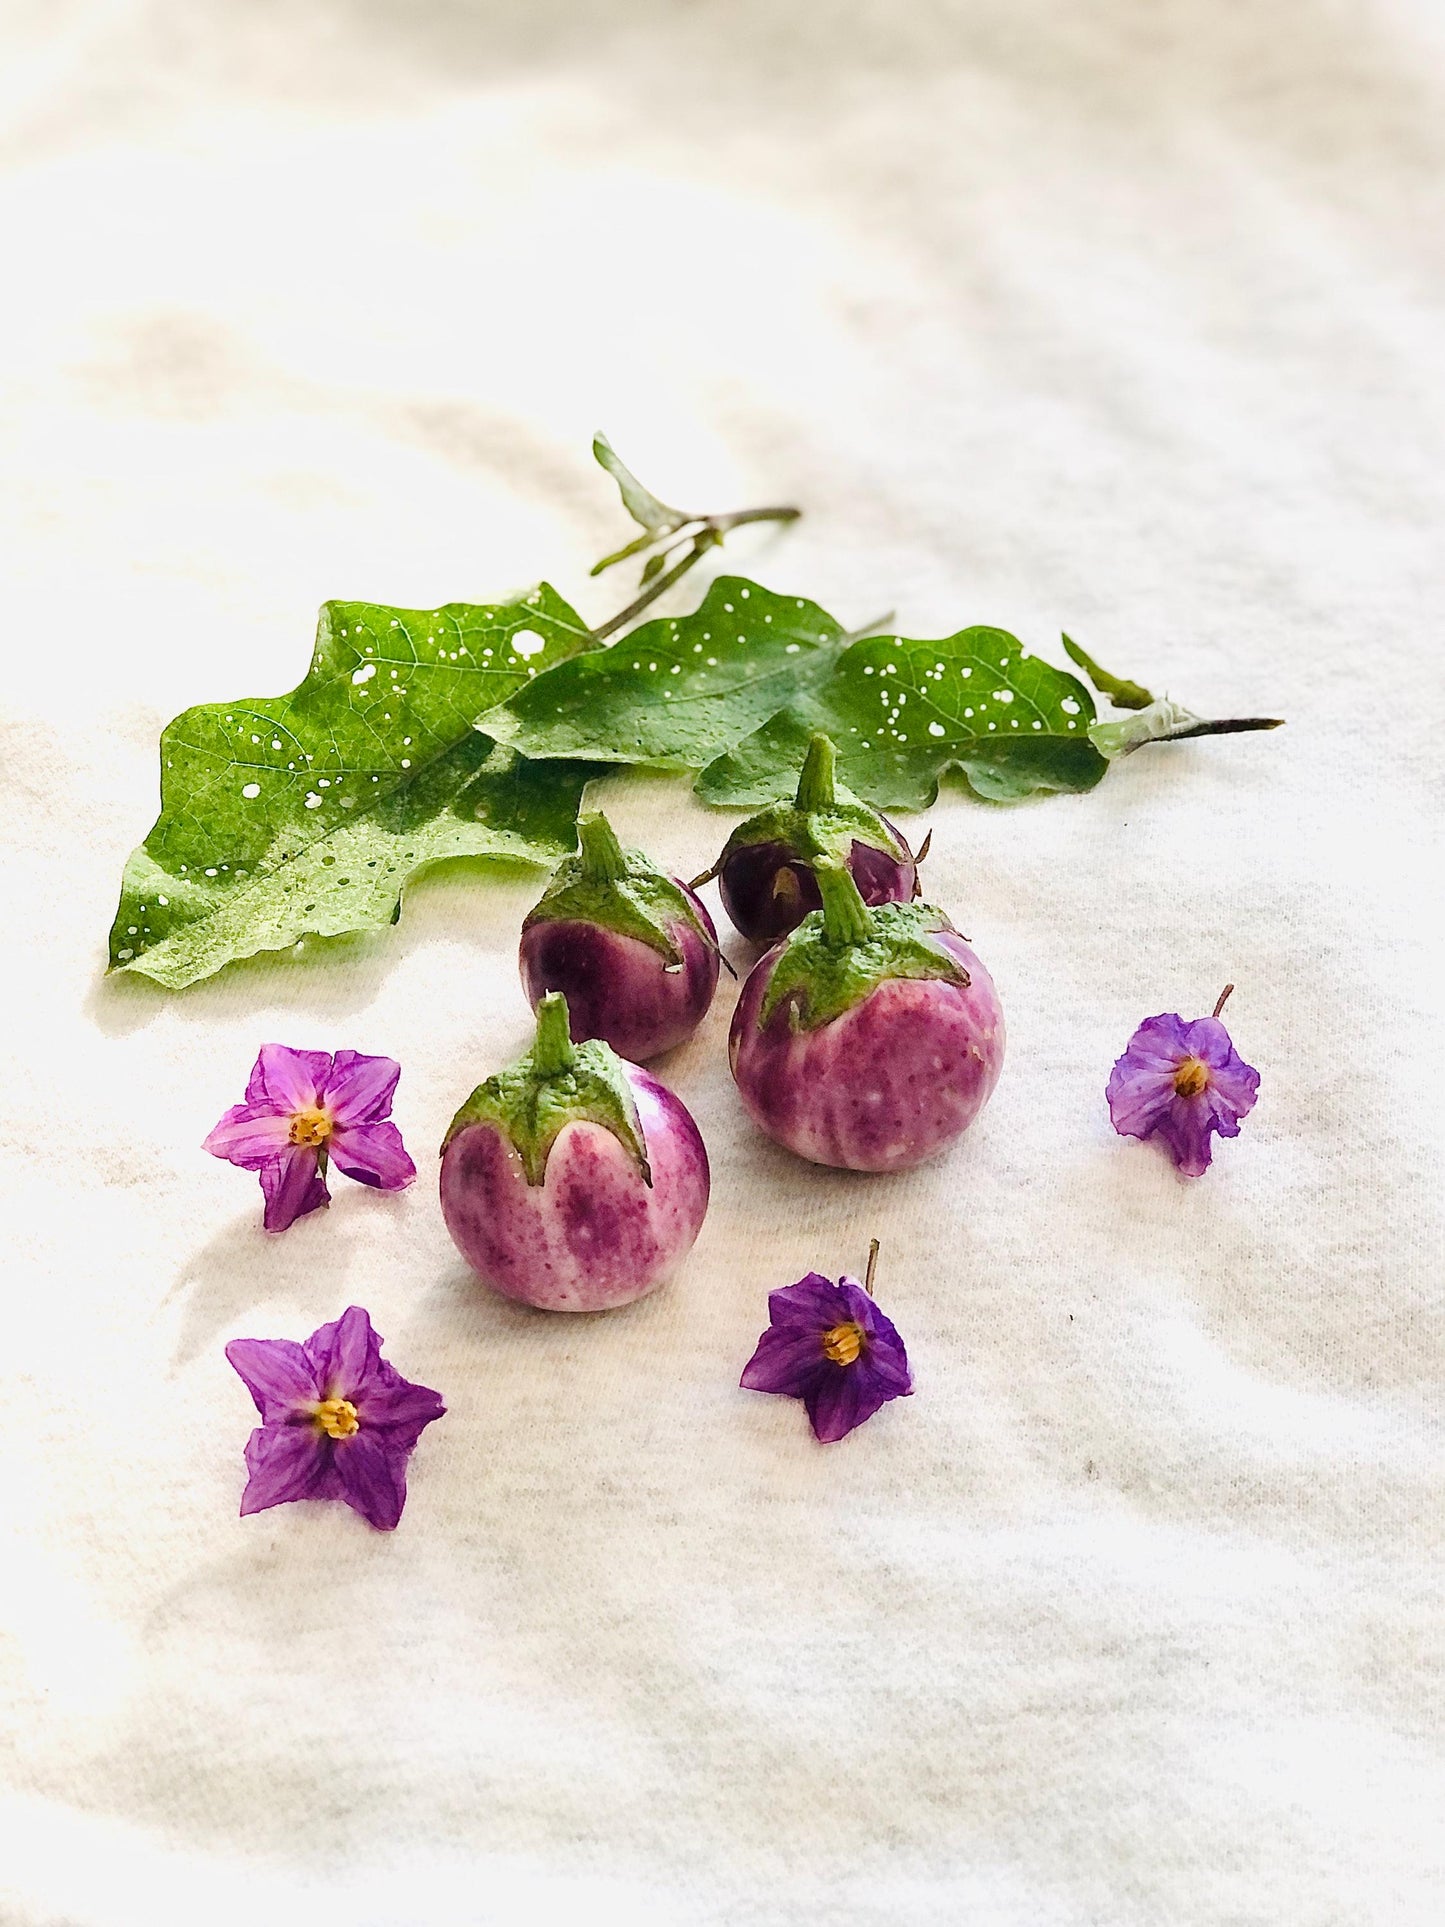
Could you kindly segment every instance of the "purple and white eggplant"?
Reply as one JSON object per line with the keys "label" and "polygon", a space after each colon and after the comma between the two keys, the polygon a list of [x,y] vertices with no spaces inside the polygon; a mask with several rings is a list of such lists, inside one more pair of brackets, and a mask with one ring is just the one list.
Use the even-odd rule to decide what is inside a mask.
{"label": "purple and white eggplant", "polygon": [[560,865],[545,893],[523,923],[519,965],[526,994],[535,1009],[545,994],[559,990],[567,998],[573,1042],[601,1039],[623,1057],[640,1063],[690,1038],[710,1006],[718,980],[719,954],[715,928],[705,907],[687,885],[658,871],[640,851],[624,850],[601,812],[578,818],[579,852]]}
{"label": "purple and white eggplant", "polygon": [[695,883],[717,876],[726,913],[742,935],[756,943],[771,945],[821,906],[815,866],[830,859],[848,865],[866,905],[911,900],[918,895],[917,858],[894,825],[835,781],[836,750],[830,738],[821,732],[812,736],[794,799],[782,799],[740,825],[728,839],[714,867]]}
{"label": "purple and white eggplant", "polygon": [[535,1044],[518,1062],[480,1085],[458,1112],[443,1143],[440,1188],[444,1221],[461,1254],[488,1285],[505,1296],[546,1310],[597,1311],[626,1304],[660,1285],[692,1246],[706,1214],[710,1183],[707,1153],[694,1121],[678,1098],[649,1073],[621,1058],[601,1041],[571,1042],[566,997],[554,991],[540,999]]}
{"label": "purple and white eggplant", "polygon": [[846,866],[822,862],[816,869],[823,902],[788,939],[763,955],[747,979],[733,1018],[729,1043],[731,1069],[746,1108],[761,1130],[797,1155],[821,1164],[873,1173],[907,1169],[943,1148],[971,1125],[992,1092],[1002,1067],[1005,1035],[1001,1006],[987,970],[941,911],[919,902],[866,906]]}

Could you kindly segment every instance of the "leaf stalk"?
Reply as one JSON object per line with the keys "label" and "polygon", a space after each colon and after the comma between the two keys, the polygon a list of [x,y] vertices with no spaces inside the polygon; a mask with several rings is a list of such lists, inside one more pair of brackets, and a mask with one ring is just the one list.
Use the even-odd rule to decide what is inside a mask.
{"label": "leaf stalk", "polygon": [[[629,626],[641,613],[685,575],[709,549],[720,545],[726,534],[739,527],[760,522],[791,523],[799,518],[802,510],[789,506],[770,506],[706,516],[688,516],[678,523],[658,529],[655,539],[669,538],[666,554],[679,545],[672,538],[680,535],[690,546],[680,561],[648,583],[631,603],[593,631],[595,639],[601,642]],[[646,543],[631,546],[635,552]]]}

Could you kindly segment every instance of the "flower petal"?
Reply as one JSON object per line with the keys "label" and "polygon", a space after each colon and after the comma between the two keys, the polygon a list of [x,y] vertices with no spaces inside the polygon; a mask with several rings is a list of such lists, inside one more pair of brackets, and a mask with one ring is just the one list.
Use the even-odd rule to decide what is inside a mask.
{"label": "flower petal", "polygon": [[236,1339],[225,1345],[225,1356],[246,1385],[264,1422],[283,1422],[299,1408],[315,1403],[320,1396],[312,1367],[302,1346],[290,1340]]}
{"label": "flower petal", "polygon": [[1165,1056],[1162,1038],[1156,1034],[1139,1043],[1151,1026],[1180,1021],[1176,1019],[1153,1018],[1140,1027],[1114,1066],[1105,1092],[1113,1125],[1117,1133],[1143,1138],[1153,1131],[1175,1096],[1174,1080],[1179,1062],[1189,1053],[1183,1045]]}
{"label": "flower petal", "polygon": [[[1216,1098],[1215,1113],[1222,1134],[1237,1135],[1237,1119],[1249,1113],[1256,1100],[1260,1080],[1259,1073],[1238,1055],[1223,1024],[1216,1019],[1204,1018],[1190,1026],[1190,1049],[1210,1068],[1210,1093]],[[1236,1128],[1226,1129],[1223,1119],[1227,1114]]]}
{"label": "flower petal", "polygon": [[362,1392],[375,1371],[382,1342],[364,1309],[353,1304],[336,1320],[319,1327],[305,1343],[304,1350],[319,1386],[324,1387],[324,1396],[352,1398]]}
{"label": "flower petal", "polygon": [[273,1043],[262,1046],[248,1084],[246,1096],[249,1104],[271,1103],[287,1114],[314,1107],[332,1066],[331,1054],[325,1052],[303,1051]]}
{"label": "flower petal", "polygon": [[874,1324],[865,1326],[866,1338],[862,1363],[891,1397],[912,1395],[913,1387],[911,1371],[903,1341],[890,1321],[876,1310]]}
{"label": "flower petal", "polygon": [[745,1367],[740,1380],[741,1388],[803,1397],[819,1376],[833,1368],[822,1351],[822,1331],[828,1328],[814,1325],[803,1327],[773,1325],[762,1333],[754,1353]]}
{"label": "flower petal", "polygon": [[446,1407],[440,1395],[429,1388],[407,1381],[383,1360],[378,1360],[373,1376],[352,1395],[363,1431],[382,1431],[391,1443],[409,1450],[415,1444],[425,1426],[445,1415]]}
{"label": "flower petal", "polygon": [[399,1521],[406,1499],[406,1462],[410,1448],[390,1438],[386,1433],[363,1429],[337,1445],[335,1465],[341,1496],[374,1527],[383,1530],[393,1529]]}
{"label": "flower petal", "polygon": [[404,1147],[399,1131],[392,1122],[378,1121],[336,1128],[328,1145],[332,1162],[346,1175],[364,1184],[387,1190],[405,1188],[415,1179],[415,1165]]}
{"label": "flower petal", "polygon": [[329,1203],[329,1190],[319,1173],[317,1148],[309,1146],[288,1146],[282,1156],[260,1167],[259,1176],[265,1198],[264,1227],[269,1232],[283,1232],[299,1217]]}
{"label": "flower petal", "polygon": [[1143,1020],[1130,1038],[1125,1054],[1139,1063],[1160,1066],[1177,1063],[1190,1052],[1189,1035],[1191,1026],[1176,1013],[1161,1013]]}
{"label": "flower petal", "polygon": [[389,1116],[400,1071],[400,1064],[386,1056],[369,1056],[349,1050],[336,1052],[324,1090],[325,1102],[339,1125],[357,1125],[379,1121]]}
{"label": "flower petal", "polygon": [[1212,1161],[1211,1134],[1216,1127],[1208,1089],[1188,1097],[1176,1096],[1165,1114],[1159,1119],[1154,1132],[1165,1145],[1182,1175],[1193,1178],[1202,1175]]}
{"label": "flower petal", "polygon": [[203,1148],[214,1156],[225,1159],[244,1168],[255,1169],[282,1156],[289,1142],[290,1117],[271,1111],[262,1111],[247,1103],[231,1107],[204,1141]]}
{"label": "flower petal", "polygon": [[821,1332],[851,1316],[846,1298],[838,1285],[816,1272],[807,1275],[795,1284],[769,1293],[768,1303],[770,1320],[776,1326],[805,1327]]}
{"label": "flower petal", "polygon": [[240,1510],[242,1517],[279,1504],[306,1498],[329,1498],[339,1496],[332,1466],[331,1442],[308,1423],[259,1427],[252,1432],[244,1452],[250,1477],[242,1497]]}
{"label": "flower petal", "polygon": [[836,1366],[804,1396],[805,1406],[816,1437],[823,1442],[836,1442],[864,1422],[895,1394],[884,1385],[877,1375],[868,1370],[865,1358],[848,1367]]}

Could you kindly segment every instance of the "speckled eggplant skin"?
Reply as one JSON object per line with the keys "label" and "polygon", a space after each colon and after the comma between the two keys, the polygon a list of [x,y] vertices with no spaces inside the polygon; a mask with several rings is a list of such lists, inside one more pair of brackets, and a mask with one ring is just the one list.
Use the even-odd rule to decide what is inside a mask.
{"label": "speckled eggplant skin", "polygon": [[758,1030],[758,1013],[780,950],[767,952],[749,975],[734,1014],[729,1043],[730,1064],[744,1104],[760,1130],[799,1156],[820,1164],[866,1172],[901,1171],[919,1163],[955,1140],[977,1117],[997,1083],[1005,1051],[1005,1025],[996,990],[985,967],[962,938],[944,931],[936,941],[963,964],[971,979],[966,987],[940,980],[887,979],[846,1013],[812,1030],[792,1031],[789,1004],[778,1006],[765,1029]]}
{"label": "speckled eggplant skin", "polygon": [[440,1188],[444,1219],[457,1248],[485,1282],[502,1295],[540,1309],[585,1312],[612,1309],[640,1298],[664,1282],[694,1243],[706,1213],[711,1185],[706,1150],[692,1117],[678,1098],[649,1073],[629,1063],[625,1071],[634,1093],[653,1180],[648,1188],[634,1159],[612,1132],[589,1122],[567,1123],[552,1145],[542,1185],[528,1186],[519,1154],[493,1124],[470,1124],[450,1141],[442,1158]]}
{"label": "speckled eggplant skin", "polygon": [[[784,843],[771,841],[741,846],[726,857],[718,872],[720,894],[728,917],[740,933],[754,943],[771,944],[788,935],[822,900],[811,866]],[[891,901],[910,901],[916,892],[917,866],[855,839],[847,863],[866,905],[873,906]],[[885,817],[884,822],[906,850],[908,842]]]}
{"label": "speckled eggplant skin", "polygon": [[523,988],[534,1010],[547,991],[562,991],[567,999],[573,1042],[600,1039],[631,1062],[645,1062],[689,1039],[707,1013],[716,990],[719,966],[715,927],[705,906],[681,880],[672,879],[683,891],[711,941],[707,941],[681,917],[667,926],[670,938],[682,957],[681,967],[669,968],[662,953],[636,938],[584,921],[546,919],[525,924],[518,952]]}

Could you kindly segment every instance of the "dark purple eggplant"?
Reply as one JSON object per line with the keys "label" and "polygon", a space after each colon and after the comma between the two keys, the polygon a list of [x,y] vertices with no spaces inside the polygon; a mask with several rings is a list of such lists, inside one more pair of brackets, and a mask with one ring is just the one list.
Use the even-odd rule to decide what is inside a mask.
{"label": "dark purple eggplant", "polygon": [[917,860],[898,828],[835,781],[835,746],[825,734],[813,734],[794,798],[779,801],[739,826],[730,836],[713,869],[695,883],[717,876],[726,913],[741,934],[757,944],[775,943],[821,905],[815,871],[817,864],[831,859],[847,864],[867,905],[910,900],[918,894]]}
{"label": "dark purple eggplant", "polygon": [[706,908],[685,883],[660,873],[639,851],[624,851],[601,812],[579,817],[579,852],[562,864],[523,926],[518,959],[525,991],[535,1010],[546,993],[560,991],[567,997],[573,1042],[599,1039],[633,1062],[647,1061],[691,1037],[710,1006],[718,980],[719,956],[715,928]]}

